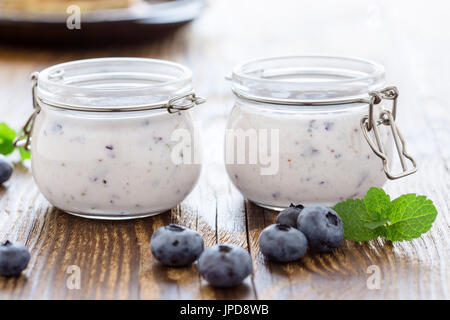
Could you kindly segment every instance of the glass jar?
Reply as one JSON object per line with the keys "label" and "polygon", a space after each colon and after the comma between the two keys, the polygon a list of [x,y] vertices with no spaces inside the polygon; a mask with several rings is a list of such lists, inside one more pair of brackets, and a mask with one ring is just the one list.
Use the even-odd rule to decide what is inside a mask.
{"label": "glass jar", "polygon": [[[347,198],[362,197],[371,186],[381,187],[388,177],[394,179],[414,172],[417,166],[404,149],[404,142],[395,124],[396,101],[398,92],[395,87],[384,88],[385,82],[384,67],[372,62],[349,58],[314,56],[299,56],[255,60],[237,66],[232,73],[232,89],[236,97],[235,104],[227,124],[225,155],[226,169],[231,180],[246,198],[263,207],[280,210],[294,203],[332,205]],[[397,175],[391,173],[392,141],[397,144],[404,171]],[[381,101],[386,99],[394,101],[392,110],[385,109]],[[405,157],[413,161],[414,168],[408,169],[405,163]]]}
{"label": "glass jar", "polygon": [[52,205],[69,213],[90,218],[124,219],[148,216],[163,212],[179,204],[190,192],[197,182],[201,169],[198,139],[192,114],[188,109],[204,101],[193,93],[190,70],[181,65],[161,60],[133,58],[102,58],[76,61],[52,66],[33,76],[33,94],[35,111],[25,126],[23,139],[15,142],[25,144],[28,148],[31,139],[32,163],[32,172],[40,191]]}

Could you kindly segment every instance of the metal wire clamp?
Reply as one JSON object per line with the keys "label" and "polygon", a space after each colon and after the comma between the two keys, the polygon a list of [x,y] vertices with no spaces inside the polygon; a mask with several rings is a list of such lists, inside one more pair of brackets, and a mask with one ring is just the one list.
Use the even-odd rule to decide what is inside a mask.
{"label": "metal wire clamp", "polygon": [[31,148],[31,135],[34,125],[34,121],[36,117],[40,111],[40,107],[37,101],[36,93],[38,77],[38,73],[36,72],[31,75],[32,89],[32,94],[33,112],[23,127],[19,136],[14,139],[13,144],[16,147],[22,147],[29,152]]}
{"label": "metal wire clamp", "polygon": [[[414,173],[417,171],[417,164],[413,157],[406,151],[406,142],[395,121],[397,108],[398,89],[392,86],[379,91],[373,91],[369,93],[370,97],[369,106],[369,114],[361,119],[360,123],[363,134],[369,145],[375,154],[382,159],[384,171],[387,177],[392,180],[404,177]],[[396,174],[391,172],[389,160],[387,156],[380,136],[379,127],[381,124],[390,127],[403,172]],[[374,110],[374,106],[381,103],[384,100],[392,100],[392,110],[383,109],[379,114],[379,119],[375,121]],[[409,170],[405,159],[409,159],[413,167]],[[375,143],[369,133],[373,128],[375,139]]]}

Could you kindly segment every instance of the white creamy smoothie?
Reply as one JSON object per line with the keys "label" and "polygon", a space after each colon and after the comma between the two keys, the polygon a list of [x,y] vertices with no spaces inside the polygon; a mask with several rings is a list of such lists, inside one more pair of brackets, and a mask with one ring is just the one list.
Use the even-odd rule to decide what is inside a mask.
{"label": "white creamy smoothie", "polygon": [[[227,129],[240,129],[247,130],[253,128],[272,130],[279,130],[279,141],[278,172],[273,175],[262,175],[260,169],[268,165],[256,164],[227,164],[227,172],[234,185],[249,199],[259,204],[274,207],[286,207],[293,203],[298,204],[322,203],[331,205],[348,198],[363,196],[370,187],[383,185],[386,180],[382,163],[369,147],[361,131],[360,120],[367,112],[367,105],[347,106],[352,112],[337,110],[316,112],[309,108],[309,113],[303,106],[303,112],[298,112],[298,107],[287,106],[270,108],[239,101],[235,105],[228,122]],[[381,130],[382,138],[387,150],[391,150],[391,131]],[[269,142],[267,151],[272,152]]]}
{"label": "white creamy smoothie", "polygon": [[201,148],[191,108],[205,101],[195,95],[192,83],[192,72],[187,68],[178,64],[161,60],[138,58],[101,58],[73,61],[53,66],[33,75],[34,112],[32,118],[31,156],[33,176],[41,192],[50,203],[59,209],[84,217],[106,219],[127,219],[153,215],[170,209],[181,203],[195,186],[201,171]]}
{"label": "white creamy smoothie", "polygon": [[45,107],[36,120],[35,131],[37,136],[33,138],[32,151],[32,167],[35,178],[44,196],[58,208],[75,213],[88,211],[99,214],[118,215],[158,212],[175,206],[183,200],[196,184],[200,171],[200,164],[182,164],[182,157],[191,155],[178,154],[181,164],[175,164],[171,157],[173,147],[179,142],[170,140],[174,130],[182,128],[194,134],[194,130],[190,112],[183,112],[172,114],[161,112],[132,114],[118,118],[104,118],[102,114],[82,115],[75,111],[59,112]]}
{"label": "white creamy smoothie", "polygon": [[[227,123],[225,158],[227,172],[234,185],[240,190],[244,197],[264,207],[281,210],[291,204],[322,204],[330,206],[345,199],[364,196],[369,188],[382,186],[387,179],[385,172],[392,154],[392,133],[387,125],[378,125],[386,166],[370,147],[361,127],[362,119],[366,129],[371,103],[373,107],[373,123],[383,124],[384,118],[380,123],[380,117],[385,115],[380,90],[385,87],[384,68],[379,64],[355,58],[319,56],[285,56],[248,61],[235,67],[231,77],[231,88],[235,96],[235,102]],[[237,141],[242,141],[245,136],[246,147],[242,148]],[[374,141],[373,130],[368,134]],[[246,154],[243,162],[242,153]]]}

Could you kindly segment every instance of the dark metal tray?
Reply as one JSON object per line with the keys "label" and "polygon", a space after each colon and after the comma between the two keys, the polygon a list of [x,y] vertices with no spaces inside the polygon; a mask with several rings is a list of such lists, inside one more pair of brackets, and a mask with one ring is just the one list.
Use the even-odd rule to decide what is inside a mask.
{"label": "dark metal tray", "polygon": [[155,4],[143,2],[124,9],[102,10],[81,14],[81,29],[68,29],[66,22],[69,14],[65,15],[10,13],[0,12],[0,44],[11,43],[23,45],[29,44],[38,45],[68,45],[72,46],[88,44],[99,44],[124,43],[132,41],[147,41],[155,39],[195,19],[200,13],[205,4],[203,0],[174,0]]}

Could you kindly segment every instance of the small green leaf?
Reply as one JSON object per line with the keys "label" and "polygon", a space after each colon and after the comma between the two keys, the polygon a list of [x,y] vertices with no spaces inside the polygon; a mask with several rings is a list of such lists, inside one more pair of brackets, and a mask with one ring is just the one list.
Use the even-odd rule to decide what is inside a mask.
{"label": "small green leaf", "polygon": [[386,219],[386,217],[389,211],[390,205],[390,199],[389,195],[387,195],[383,189],[372,187],[368,191],[364,198],[365,206],[373,220],[382,220]]}
{"label": "small green leaf", "polygon": [[2,122],[1,124],[0,122],[0,136],[7,139],[12,140],[16,137],[16,131],[8,126],[6,123]]}
{"label": "small green leaf", "polygon": [[430,199],[429,201],[425,196],[418,196],[415,194],[405,194],[392,201],[389,216],[390,223],[387,229],[386,238],[392,241],[397,241],[410,240],[419,237],[430,229],[437,215],[437,210]]}
{"label": "small green leaf", "polygon": [[410,240],[418,237],[429,230],[437,215],[437,211],[431,200],[427,200],[425,196],[418,196],[415,194],[409,194],[403,195],[391,202],[389,196],[381,189],[371,188],[367,193],[363,200],[359,199],[350,199],[339,203],[335,205],[334,209],[340,216],[344,225],[344,235],[346,239],[361,241],[367,241],[377,237],[384,237],[391,241],[397,241]]}
{"label": "small green leaf", "polygon": [[[8,126],[6,123],[2,122],[1,124],[0,122],[0,154],[8,155],[12,153],[15,149],[13,142],[17,135],[15,130]],[[31,155],[29,151],[22,147],[17,147],[18,150],[22,161],[26,160],[31,158]]]}
{"label": "small green leaf", "polygon": [[21,158],[22,162],[23,161],[27,159],[30,159],[31,158],[31,154],[30,151],[26,150],[24,147],[20,147],[18,148]]}
{"label": "small green leaf", "polygon": [[16,136],[16,132],[5,123],[3,122],[1,123],[0,124],[0,153],[6,155],[10,154],[14,151],[14,147],[13,143],[14,139]]}
{"label": "small green leaf", "polygon": [[359,241],[367,241],[382,235],[382,231],[375,228],[370,228],[365,224],[377,223],[369,213],[366,208],[364,201],[360,199],[349,199],[345,201],[338,203],[333,209],[338,213],[344,224],[344,237],[347,239]]}

